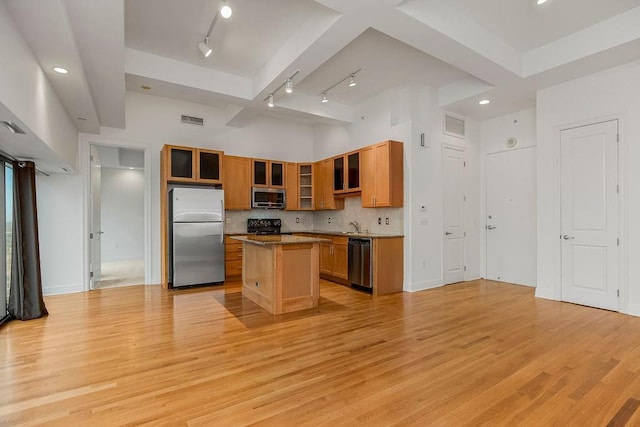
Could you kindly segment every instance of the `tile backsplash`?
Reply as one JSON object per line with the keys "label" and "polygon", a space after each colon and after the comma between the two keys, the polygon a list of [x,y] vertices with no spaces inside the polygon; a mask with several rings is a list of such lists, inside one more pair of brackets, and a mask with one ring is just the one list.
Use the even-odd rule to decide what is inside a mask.
{"label": "tile backsplash", "polygon": [[[361,232],[362,231],[379,234],[403,234],[403,208],[362,208],[360,197],[349,197],[345,199],[345,206],[343,210],[329,211],[315,211],[313,217],[313,229],[327,231],[354,231],[354,227],[348,224],[353,221],[359,222]],[[386,218],[389,218],[389,225],[385,224]],[[378,224],[378,218],[381,218],[381,225]]]}
{"label": "tile backsplash", "polygon": [[[280,210],[255,209],[247,211],[227,211],[225,219],[225,233],[245,233],[247,230],[247,218],[279,218],[282,222],[282,231],[304,231],[313,229],[313,218],[314,212],[310,211],[288,211]],[[300,222],[295,222],[297,218]]]}
{"label": "tile backsplash", "polygon": [[[354,231],[354,227],[348,224],[353,221],[357,221],[360,226],[360,230],[378,234],[403,234],[403,208],[361,208],[361,197],[350,197],[345,199],[345,206],[344,210],[328,211],[291,211],[256,209],[248,211],[226,211],[226,233],[246,233],[247,218],[279,218],[282,222],[282,231],[289,232],[313,230],[324,231]],[[385,225],[385,218],[389,218],[389,225]],[[381,218],[381,225],[378,224],[378,218]]]}

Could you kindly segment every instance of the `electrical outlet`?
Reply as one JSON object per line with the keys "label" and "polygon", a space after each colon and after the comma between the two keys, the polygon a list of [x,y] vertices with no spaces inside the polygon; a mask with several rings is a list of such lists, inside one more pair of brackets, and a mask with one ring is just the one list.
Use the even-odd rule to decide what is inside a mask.
{"label": "electrical outlet", "polygon": [[328,217],[328,224],[331,224],[331,219],[332,218]]}
{"label": "electrical outlet", "polygon": [[378,221],[378,225],[381,225],[382,224],[382,220],[379,216]]}
{"label": "electrical outlet", "polygon": [[390,221],[388,217],[386,218],[385,219],[385,224],[388,225],[390,224]]}
{"label": "electrical outlet", "polygon": [[299,223],[300,221],[299,217],[296,217],[296,223]]}

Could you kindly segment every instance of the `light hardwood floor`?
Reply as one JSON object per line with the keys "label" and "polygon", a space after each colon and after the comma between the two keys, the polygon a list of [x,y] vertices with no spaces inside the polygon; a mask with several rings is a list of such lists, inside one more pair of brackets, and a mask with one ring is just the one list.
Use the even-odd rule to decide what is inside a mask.
{"label": "light hardwood floor", "polygon": [[533,297],[534,289],[480,280],[412,294],[405,293],[374,297],[323,281],[319,308],[274,317],[241,296],[239,285],[174,291],[155,286],[136,286],[45,298],[50,317],[27,322],[12,321],[0,331],[0,425],[39,424],[73,426],[152,425],[229,426],[254,424],[279,426],[324,425],[449,425],[574,425],[640,425],[640,318]]}

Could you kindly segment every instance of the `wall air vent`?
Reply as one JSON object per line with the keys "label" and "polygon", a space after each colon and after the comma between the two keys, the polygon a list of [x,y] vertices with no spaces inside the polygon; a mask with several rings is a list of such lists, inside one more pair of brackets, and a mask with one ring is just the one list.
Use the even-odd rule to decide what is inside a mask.
{"label": "wall air vent", "polygon": [[11,132],[14,134],[26,134],[26,132],[21,129],[17,124],[11,121],[0,121],[0,125],[1,124]]}
{"label": "wall air vent", "polygon": [[181,122],[183,123],[202,126],[204,125],[204,119],[199,117],[185,115],[181,115]]}
{"label": "wall air vent", "polygon": [[445,114],[444,119],[444,126],[443,128],[444,134],[460,138],[465,138],[465,123],[463,119],[447,114]]}

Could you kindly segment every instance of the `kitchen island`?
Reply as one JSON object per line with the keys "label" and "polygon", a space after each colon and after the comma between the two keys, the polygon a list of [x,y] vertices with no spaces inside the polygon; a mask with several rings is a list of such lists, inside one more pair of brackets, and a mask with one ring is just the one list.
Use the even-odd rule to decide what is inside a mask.
{"label": "kitchen island", "polygon": [[242,289],[243,295],[273,314],[279,314],[312,308],[318,306],[319,292],[319,244],[328,240],[315,237],[283,235],[251,235],[249,236],[234,236],[230,238],[243,242]]}

